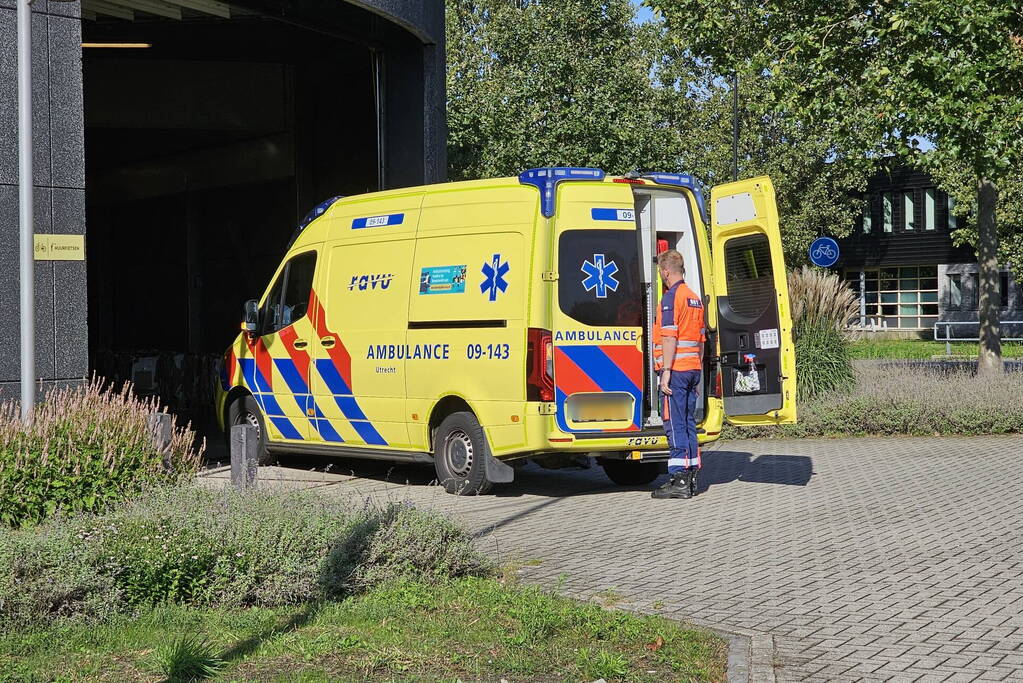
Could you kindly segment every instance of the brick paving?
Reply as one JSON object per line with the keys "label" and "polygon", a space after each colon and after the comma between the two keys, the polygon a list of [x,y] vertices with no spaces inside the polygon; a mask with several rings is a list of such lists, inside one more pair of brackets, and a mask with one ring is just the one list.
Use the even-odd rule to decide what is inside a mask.
{"label": "brick paving", "polygon": [[516,482],[482,497],[455,497],[430,484],[433,470],[350,460],[331,461],[333,474],[309,470],[327,461],[311,459],[261,471],[280,486],[310,487],[384,500],[408,500],[459,517],[478,537],[482,547],[504,561],[540,561],[522,570],[526,578],[580,598],[617,594],[628,607],[704,624],[768,633],[774,637],[779,681],[1023,681],[1023,482],[1017,465],[1023,454],[1023,437],[984,437],[722,442],[705,450],[700,496],[690,501],[653,501],[645,490],[613,486],[599,469],[546,471],[532,465],[518,472]]}

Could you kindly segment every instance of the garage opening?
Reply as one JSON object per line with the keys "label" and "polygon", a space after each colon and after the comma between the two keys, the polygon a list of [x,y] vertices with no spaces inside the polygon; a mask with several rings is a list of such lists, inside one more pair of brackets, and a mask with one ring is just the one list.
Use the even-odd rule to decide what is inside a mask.
{"label": "garage opening", "polygon": [[382,135],[384,62],[380,48],[394,28],[368,12],[335,0],[226,5],[212,0],[83,0],[83,41],[90,364],[93,372],[116,381],[133,380],[140,394],[154,394],[204,432],[211,433],[215,419],[211,407],[218,359],[237,332],[244,300],[261,295],[303,214],[325,198],[376,190],[386,184]]}

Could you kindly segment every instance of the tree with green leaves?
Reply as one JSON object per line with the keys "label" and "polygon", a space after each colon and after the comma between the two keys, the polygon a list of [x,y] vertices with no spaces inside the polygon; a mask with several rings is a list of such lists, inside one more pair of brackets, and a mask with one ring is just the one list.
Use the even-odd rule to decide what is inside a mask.
{"label": "tree with green leaves", "polygon": [[450,177],[458,179],[511,175],[530,167],[550,165],[598,166],[609,172],[623,173],[644,165],[659,152],[661,134],[649,75],[656,58],[656,28],[635,23],[635,9],[628,0],[447,0],[448,115]]}
{"label": "tree with green leaves", "polygon": [[[976,237],[981,291],[979,304],[981,348],[977,371],[984,373],[1002,372],[998,310],[998,233],[996,222],[1000,186],[1012,183],[1023,164],[1023,15],[1017,3],[1000,0],[842,0],[644,0],[665,16],[672,34],[722,75],[744,70],[758,75],[774,95],[773,108],[815,128],[838,149],[870,159],[894,155],[926,171],[955,192],[967,178],[976,208]],[[919,139],[932,140],[934,148],[921,153]]]}
{"label": "tree with green leaves", "polygon": [[[598,166],[616,174],[636,169],[691,173],[709,186],[731,180],[732,150],[732,89],[685,46],[670,42],[663,20],[636,24],[634,6],[626,0],[447,0],[448,113],[450,177],[460,179],[512,175],[528,167],[558,164]],[[739,177],[767,174],[773,178],[783,222],[783,244],[790,265],[805,263],[808,243],[821,234],[847,235],[860,206],[851,192],[864,186],[866,174],[811,127],[769,107],[773,96],[760,81],[744,73],[740,111]]]}

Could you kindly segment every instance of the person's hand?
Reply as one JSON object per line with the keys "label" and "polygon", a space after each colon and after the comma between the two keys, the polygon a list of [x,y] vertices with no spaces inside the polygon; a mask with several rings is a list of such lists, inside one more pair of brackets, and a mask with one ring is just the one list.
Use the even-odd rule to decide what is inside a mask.
{"label": "person's hand", "polygon": [[667,395],[671,395],[672,391],[669,384],[670,382],[671,371],[666,369],[661,371],[659,386],[661,392]]}

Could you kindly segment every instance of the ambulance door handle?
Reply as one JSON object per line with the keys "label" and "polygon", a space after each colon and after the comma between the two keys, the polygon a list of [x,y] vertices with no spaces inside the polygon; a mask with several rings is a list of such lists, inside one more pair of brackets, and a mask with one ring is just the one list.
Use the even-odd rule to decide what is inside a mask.
{"label": "ambulance door handle", "polygon": [[295,349],[303,349],[307,347],[308,346],[308,342],[304,340],[296,340],[293,345]]}
{"label": "ambulance door handle", "polygon": [[325,337],[320,339],[321,346],[328,348],[335,346],[336,340],[332,337]]}

